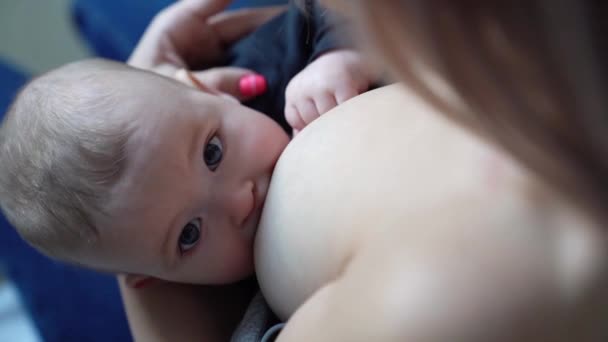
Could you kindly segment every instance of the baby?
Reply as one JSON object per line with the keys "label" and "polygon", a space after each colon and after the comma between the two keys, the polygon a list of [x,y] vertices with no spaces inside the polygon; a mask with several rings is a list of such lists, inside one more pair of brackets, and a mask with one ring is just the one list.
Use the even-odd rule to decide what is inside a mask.
{"label": "baby", "polygon": [[274,164],[288,141],[287,134],[269,118],[237,103],[187,86],[165,77],[109,61],[89,60],[67,65],[34,80],[21,92],[7,115],[0,131],[0,203],[7,218],[27,241],[45,254],[58,259],[104,271],[146,275],[178,282],[213,284],[233,282],[253,272],[252,243]]}
{"label": "baby", "polygon": [[[288,140],[284,114],[267,116],[229,100],[184,73],[176,75],[195,87],[188,87],[172,79],[109,61],[90,60],[70,64],[39,77],[25,87],[14,102],[0,129],[0,205],[6,216],[25,240],[45,254],[57,259],[104,271],[130,275],[131,283],[137,286],[150,277],[179,282],[223,285],[243,278],[253,273],[253,240],[274,165]],[[337,48],[322,37],[332,30],[319,30],[318,45],[306,43],[300,57],[282,60],[290,70],[277,69],[279,62],[261,71],[269,81],[268,94],[257,102],[277,109],[276,103],[283,105],[286,88],[303,89],[297,94],[307,103],[315,106],[314,98],[303,91],[315,85],[305,81],[332,72],[331,81],[367,77],[356,52]],[[261,62],[258,57],[246,58],[246,46],[261,48],[259,37],[286,18],[290,28],[301,33],[307,15],[318,16],[316,4],[308,14],[293,8],[235,46],[229,64],[241,67]],[[315,107],[317,116],[336,105],[338,93],[342,102],[359,91],[343,91],[330,87],[333,104]],[[298,131],[315,118],[309,114],[291,127]]]}

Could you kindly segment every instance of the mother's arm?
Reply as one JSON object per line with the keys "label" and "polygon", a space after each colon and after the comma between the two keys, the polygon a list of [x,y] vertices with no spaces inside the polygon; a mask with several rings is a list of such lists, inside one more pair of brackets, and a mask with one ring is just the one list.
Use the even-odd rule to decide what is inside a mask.
{"label": "mother's arm", "polygon": [[255,287],[246,282],[233,285],[219,286],[203,286],[163,282],[159,282],[144,288],[136,289],[127,285],[123,277],[119,277],[119,283],[131,331],[135,341],[227,341],[244,313],[244,309],[253,295]]}

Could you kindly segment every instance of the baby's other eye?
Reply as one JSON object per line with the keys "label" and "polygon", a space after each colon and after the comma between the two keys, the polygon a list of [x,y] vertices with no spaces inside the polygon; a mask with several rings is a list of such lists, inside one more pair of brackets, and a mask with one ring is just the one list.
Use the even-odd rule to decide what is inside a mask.
{"label": "baby's other eye", "polygon": [[195,219],[187,223],[184,227],[181,233],[179,238],[178,245],[180,252],[183,253],[192,248],[196,245],[200,238],[201,232],[201,219]]}
{"label": "baby's other eye", "polygon": [[223,147],[221,142],[218,136],[216,135],[209,141],[205,147],[204,151],[203,156],[204,161],[207,166],[212,172],[217,169],[222,159],[223,155]]}

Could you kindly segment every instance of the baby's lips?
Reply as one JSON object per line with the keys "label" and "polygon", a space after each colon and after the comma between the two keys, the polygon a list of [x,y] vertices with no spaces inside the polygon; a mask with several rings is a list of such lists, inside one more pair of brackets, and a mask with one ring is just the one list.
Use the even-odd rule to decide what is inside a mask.
{"label": "baby's lips", "polygon": [[267,88],[267,82],[265,78],[261,75],[257,74],[249,74],[242,77],[239,81],[239,90],[242,96],[247,97],[253,97],[258,96],[266,92]]}

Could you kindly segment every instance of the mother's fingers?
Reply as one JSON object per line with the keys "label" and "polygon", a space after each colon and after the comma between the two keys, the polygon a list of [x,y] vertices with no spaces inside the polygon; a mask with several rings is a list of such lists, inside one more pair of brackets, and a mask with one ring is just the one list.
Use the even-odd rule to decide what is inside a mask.
{"label": "mother's fingers", "polygon": [[154,18],[130,57],[128,63],[136,67],[155,70],[166,75],[171,75],[179,68],[198,69],[203,68],[218,61],[225,52],[227,47],[282,11],[285,6],[278,6],[222,12],[231,2],[230,0],[182,0],[173,4],[162,11]]}
{"label": "mother's fingers", "polygon": [[284,6],[268,6],[259,8],[250,8],[232,11],[222,12],[208,19],[208,23],[219,37],[224,46],[230,45],[244,36],[248,34],[266,22],[284,11],[288,7]]}
{"label": "mother's fingers", "polygon": [[180,9],[177,11],[182,11],[182,9],[195,16],[199,17],[201,20],[206,21],[210,17],[224,10],[233,0],[180,0],[174,6]]}

